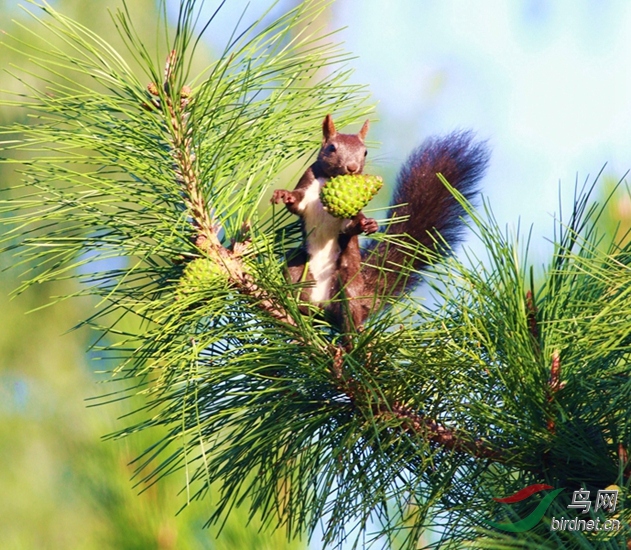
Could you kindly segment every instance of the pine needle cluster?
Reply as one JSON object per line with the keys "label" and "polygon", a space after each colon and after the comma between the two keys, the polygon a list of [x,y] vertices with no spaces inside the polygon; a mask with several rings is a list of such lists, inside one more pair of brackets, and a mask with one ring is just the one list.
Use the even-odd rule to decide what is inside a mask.
{"label": "pine needle cluster", "polygon": [[[209,521],[221,523],[233,507],[247,500],[270,528],[283,527],[291,538],[322,528],[325,546],[383,544],[399,548],[466,548],[628,548],[631,430],[631,247],[603,242],[596,229],[599,207],[589,199],[589,190],[578,193],[569,220],[557,220],[552,259],[535,282],[525,247],[499,229],[487,207],[483,217],[462,201],[489,256],[484,260],[452,257],[425,276],[436,300],[432,308],[408,298],[371,318],[352,345],[315,310],[308,314],[299,302],[300,286],[286,283],[282,259],[301,239],[298,225],[267,205],[270,189],[288,186],[281,179],[296,161],[317,150],[319,121],[333,110],[341,126],[362,119],[369,112],[364,89],[348,83],[347,54],[311,24],[325,4],[308,0],[274,21],[236,32],[216,61],[198,75],[190,74],[196,47],[213,20],[201,21],[202,2],[182,0],[175,33],[164,30],[163,48],[152,54],[138,37],[125,9],[112,15],[129,49],[124,55],[46,3],[38,5],[32,33],[48,32],[61,45],[40,50],[8,39],[5,44],[29,55],[32,67],[73,70],[78,78],[47,77],[42,89],[25,84],[25,94],[5,101],[27,113],[34,123],[3,128],[2,161],[18,165],[24,184],[0,204],[0,219],[7,227],[0,241],[24,276],[23,287],[65,278],[82,282],[80,294],[96,298],[97,312],[83,322],[98,330],[93,350],[116,363],[110,378],[122,388],[102,400],[142,394],[146,404],[114,437],[152,429],[160,435],[137,461],[139,481],[150,484],[167,475],[181,475],[189,502],[214,493],[220,505]],[[509,534],[490,528],[488,521],[523,517],[532,503],[508,509],[492,501],[536,482],[567,489],[550,510],[565,511],[573,490],[619,487],[618,516],[624,528],[615,533],[554,532],[547,518],[527,533]],[[20,158],[21,150],[37,154],[31,161]],[[417,276],[404,266],[402,276]]]}

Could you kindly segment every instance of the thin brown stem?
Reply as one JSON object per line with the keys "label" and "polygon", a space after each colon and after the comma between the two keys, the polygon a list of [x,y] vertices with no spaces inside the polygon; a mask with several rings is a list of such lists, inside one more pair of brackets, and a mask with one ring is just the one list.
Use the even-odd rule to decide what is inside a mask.
{"label": "thin brown stem", "polygon": [[382,409],[379,414],[393,415],[400,420],[403,429],[421,435],[431,442],[441,446],[450,451],[468,454],[477,458],[485,458],[504,463],[506,459],[499,450],[495,449],[481,439],[471,439],[456,431],[442,425],[435,420],[417,413],[411,408],[395,402],[390,409]]}
{"label": "thin brown stem", "polygon": [[623,471],[623,476],[629,478],[631,477],[631,463],[629,460],[629,456],[626,448],[623,443],[618,443],[618,455]]}
{"label": "thin brown stem", "polygon": [[[548,405],[552,404],[555,398],[555,394],[563,387],[560,379],[561,373],[561,364],[559,351],[555,350],[552,354],[550,377],[548,381],[547,396]],[[553,413],[550,409],[550,416],[547,422],[547,428],[550,433],[555,434],[556,432],[556,425]]]}
{"label": "thin brown stem", "polygon": [[[206,203],[196,167],[192,131],[188,123],[190,115],[188,108],[193,100],[191,89],[185,85],[177,95],[176,100],[173,99],[173,72],[177,61],[176,52],[172,50],[167,59],[162,87],[164,92],[165,104],[161,111],[168,120],[168,127],[170,131],[170,143],[177,180],[181,183],[183,200],[191,218],[191,222],[196,231],[195,244],[208,258],[225,269],[230,284],[238,289],[244,294],[254,299],[256,305],[276,319],[294,327],[296,323],[292,316],[267,293],[258,286],[240,256],[241,247],[234,247],[232,251],[223,246],[218,237],[216,220],[210,214],[211,210]],[[148,86],[149,92],[155,96],[161,95],[155,83]],[[159,100],[153,100],[153,104],[157,109],[161,106]]]}
{"label": "thin brown stem", "polygon": [[532,291],[528,290],[526,294],[526,311],[529,329],[531,334],[535,341],[538,341],[539,335],[538,325],[537,320],[537,308],[534,299]]}
{"label": "thin brown stem", "polygon": [[412,408],[395,401],[391,403],[384,401],[375,402],[374,393],[366,390],[356,379],[345,375],[343,366],[345,353],[342,347],[338,347],[332,351],[333,361],[331,370],[337,388],[344,393],[355,407],[369,406],[374,418],[389,423],[395,418],[398,422],[401,430],[421,437],[450,451],[467,454],[474,457],[490,459],[499,462],[507,462],[508,458],[497,449],[480,439],[473,439],[453,429],[443,426],[436,420],[419,413]]}

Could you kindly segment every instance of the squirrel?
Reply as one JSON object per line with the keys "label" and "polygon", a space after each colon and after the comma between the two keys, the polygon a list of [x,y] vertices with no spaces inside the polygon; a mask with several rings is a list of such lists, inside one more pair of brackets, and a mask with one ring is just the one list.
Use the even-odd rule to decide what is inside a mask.
{"label": "squirrel", "polygon": [[[320,190],[329,179],[341,175],[363,173],[367,151],[365,139],[370,121],[365,122],[357,134],[343,134],[337,132],[331,115],[327,115],[322,123],[323,141],[316,160],[301,177],[293,191],[278,189],[274,191],[271,201],[276,204],[283,202],[289,211],[301,218],[305,245],[289,257],[287,262],[288,278],[292,283],[312,283],[303,288],[300,298],[323,308],[331,317],[333,323],[346,333],[361,329],[368,316],[384,307],[382,296],[397,296],[412,289],[419,281],[419,272],[430,262],[425,254],[404,251],[409,242],[412,251],[420,245],[445,254],[444,242],[449,249],[461,240],[465,211],[437,176],[440,172],[451,185],[469,201],[478,194],[477,186],[489,163],[489,153],[484,142],[474,143],[472,132],[456,132],[441,138],[430,138],[412,152],[400,171],[388,217],[403,218],[401,222],[390,224],[385,233],[401,235],[398,247],[392,243],[371,243],[364,250],[360,250],[359,235],[376,233],[379,223],[360,212],[352,219],[338,219],[328,213],[320,200]],[[405,276],[401,276],[401,266],[409,266]]]}

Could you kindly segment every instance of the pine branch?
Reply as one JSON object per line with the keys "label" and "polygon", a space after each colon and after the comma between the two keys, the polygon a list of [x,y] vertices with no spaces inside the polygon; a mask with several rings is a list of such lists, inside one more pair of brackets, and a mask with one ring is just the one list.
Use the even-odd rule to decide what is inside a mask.
{"label": "pine branch", "polygon": [[292,316],[266,292],[258,287],[239,255],[248,243],[237,243],[230,251],[222,245],[217,235],[217,222],[211,218],[209,209],[205,202],[195,164],[195,154],[193,150],[192,129],[188,124],[189,114],[187,107],[194,99],[191,90],[187,85],[172,97],[174,79],[173,68],[176,62],[177,54],[174,49],[169,55],[165,64],[164,79],[160,90],[155,83],[150,83],[147,90],[158,99],[152,100],[152,105],[162,113],[168,124],[170,135],[170,142],[178,181],[182,188],[184,203],[191,217],[191,222],[197,234],[194,240],[195,246],[207,256],[210,261],[224,269],[229,283],[254,300],[258,307],[264,310],[277,320],[290,325],[297,325]]}
{"label": "pine branch", "polygon": [[[468,436],[441,425],[435,420],[418,413],[413,407],[407,406],[397,401],[390,403],[380,399],[370,396],[369,389],[362,387],[355,379],[345,377],[343,365],[344,348],[338,347],[334,353],[332,370],[334,374],[337,388],[346,396],[354,407],[361,407],[369,404],[373,417],[376,422],[391,426],[393,418],[397,420],[399,429],[403,432],[409,432],[425,440],[435,444],[451,452],[463,453],[481,459],[489,459],[502,463],[509,462],[509,458],[502,455],[501,451],[492,447],[486,442],[479,439],[471,441]],[[369,364],[366,369],[372,371],[374,367]]]}
{"label": "pine branch", "polygon": [[[541,481],[570,489],[580,483],[595,490],[613,483],[629,491],[631,369],[631,244],[604,243],[595,227],[601,208],[589,200],[589,189],[578,192],[570,219],[556,221],[553,256],[536,281],[520,238],[501,232],[487,205],[479,214],[453,191],[471,217],[471,228],[489,255],[483,263],[468,250],[421,274],[403,268],[402,277],[423,277],[436,302],[430,305],[379,296],[390,308],[370,318],[361,334],[343,335],[315,308],[299,302],[301,286],[286,283],[282,264],[302,238],[299,226],[265,205],[277,180],[296,180],[306,157],[318,149],[320,118],[335,108],[341,126],[364,118],[363,89],[347,84],[346,56],[309,27],[324,6],[308,1],[264,27],[238,33],[216,61],[191,79],[198,3],[182,1],[177,30],[162,54],[147,51],[124,10],[116,15],[117,24],[144,76],[138,78],[124,57],[91,32],[44,5],[43,29],[52,35],[50,47],[34,52],[43,71],[61,65],[75,72],[76,79],[45,72],[46,91],[31,87],[9,103],[30,113],[34,123],[2,129],[4,154],[22,171],[25,184],[0,204],[0,213],[9,226],[0,241],[26,275],[22,287],[62,279],[82,284],[72,295],[89,295],[98,301],[95,314],[84,322],[99,331],[92,352],[116,363],[111,379],[123,382],[121,393],[103,401],[138,393],[147,403],[113,438],[144,430],[164,430],[136,463],[140,485],[155,483],[166,475],[182,475],[190,501],[217,494],[218,508],[209,521],[221,523],[234,505],[247,501],[268,527],[284,527],[293,538],[324,524],[324,545],[361,540],[376,520],[376,539],[414,549],[422,534],[442,526],[441,540],[428,547],[459,548],[466,544],[500,548],[519,547],[520,540],[483,529],[484,521],[502,515],[493,498]],[[544,523],[526,535],[530,547],[586,548],[592,541],[582,534],[552,534]],[[395,236],[376,236],[391,247],[401,243]],[[409,254],[431,254],[409,243]],[[28,42],[13,45],[21,52]]]}

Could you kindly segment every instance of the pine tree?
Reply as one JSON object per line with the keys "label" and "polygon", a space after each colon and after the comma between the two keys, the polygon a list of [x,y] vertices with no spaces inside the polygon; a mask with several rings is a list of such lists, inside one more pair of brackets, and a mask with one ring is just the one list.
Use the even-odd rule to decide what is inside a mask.
{"label": "pine tree", "polygon": [[[348,84],[347,55],[309,24],[325,5],[307,0],[272,23],[237,32],[217,60],[197,76],[190,74],[198,40],[214,21],[200,25],[200,2],[182,0],[175,34],[165,33],[158,60],[147,51],[125,10],[114,15],[129,51],[123,56],[96,35],[43,3],[43,28],[62,38],[66,45],[41,54],[40,64],[74,69],[78,79],[50,78],[46,93],[33,88],[12,103],[36,119],[36,125],[5,128],[4,154],[17,163],[20,150],[40,150],[39,158],[25,163],[23,195],[0,204],[0,213],[11,228],[1,239],[16,261],[36,266],[20,288],[60,279],[81,280],[84,294],[99,298],[97,312],[83,322],[99,331],[93,349],[117,363],[110,376],[119,391],[110,399],[139,394],[144,400],[143,417],[128,421],[115,437],[146,431],[156,437],[137,462],[139,475],[148,484],[172,474],[183,478],[188,501],[213,497],[219,505],[209,522],[223,522],[234,506],[246,501],[270,528],[283,527],[291,538],[323,525],[324,545],[380,543],[410,549],[436,532],[428,548],[626,548],[629,540],[630,416],[631,276],[629,246],[604,237],[596,227],[602,207],[590,200],[590,188],[577,192],[570,217],[556,220],[553,256],[535,280],[524,243],[500,230],[487,204],[480,214],[453,191],[470,215],[472,232],[485,244],[487,259],[450,257],[423,275],[436,300],[430,306],[408,297],[370,319],[360,334],[343,335],[318,314],[299,311],[299,285],[290,287],[283,276],[283,257],[301,239],[298,225],[285,213],[267,206],[269,194],[296,161],[317,150],[319,121],[333,110],[341,126],[363,119],[370,110],[364,89]],[[593,532],[552,530],[552,518],[566,514],[574,490],[598,491],[615,485],[618,495],[616,514],[621,530]],[[564,490],[554,500],[539,493],[509,506],[493,501],[536,483]],[[548,505],[547,514],[527,531],[512,532],[505,526],[529,515],[534,503]],[[609,519],[605,512],[592,509],[587,517]],[[145,71],[139,78],[127,57]],[[416,275],[403,265],[402,277]],[[419,248],[408,254],[433,254]]]}

